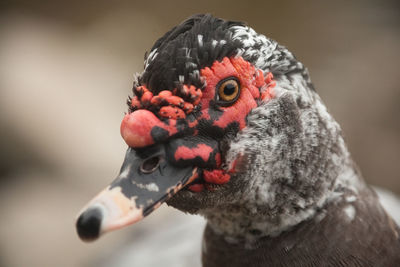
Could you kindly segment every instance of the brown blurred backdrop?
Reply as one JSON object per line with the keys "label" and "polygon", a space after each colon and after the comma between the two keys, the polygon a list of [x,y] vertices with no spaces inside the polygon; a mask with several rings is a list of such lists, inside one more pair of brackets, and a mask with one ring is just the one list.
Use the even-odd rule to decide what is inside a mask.
{"label": "brown blurred backdrop", "polygon": [[[350,150],[368,182],[400,193],[400,5],[398,0],[310,1],[175,1],[4,1],[0,3],[0,205],[0,266],[118,266],[110,261],[128,244],[135,243],[136,247],[131,253],[136,259],[151,252],[157,258],[161,251],[151,251],[155,244],[168,247],[175,242],[160,234],[166,228],[191,222],[190,218],[170,208],[163,208],[135,226],[110,234],[93,244],[83,244],[75,235],[74,217],[81,207],[116,176],[122,161],[126,147],[119,133],[119,124],[126,109],[125,102],[127,95],[131,93],[132,73],[142,71],[144,52],[151,47],[154,41],[170,28],[193,13],[210,13],[228,19],[245,21],[256,30],[287,46],[309,69],[316,89],[344,130]],[[194,238],[199,244],[202,229],[186,238]],[[164,257],[176,257],[172,250]],[[144,263],[136,266],[149,266]]]}

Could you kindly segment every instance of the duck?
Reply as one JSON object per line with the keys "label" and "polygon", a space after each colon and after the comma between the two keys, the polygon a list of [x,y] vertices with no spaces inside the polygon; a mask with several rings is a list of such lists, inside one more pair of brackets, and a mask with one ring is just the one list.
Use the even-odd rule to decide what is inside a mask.
{"label": "duck", "polygon": [[381,205],[375,192],[364,180],[346,145],[341,128],[329,112],[312,84],[307,68],[283,45],[257,32],[245,23],[217,18],[209,14],[198,14],[190,17],[160,37],[145,56],[144,70],[134,77],[133,95],[127,99],[128,110],[121,123],[120,132],[128,147],[119,175],[81,210],[76,220],[77,233],[83,241],[93,241],[105,233],[130,225],[144,218],[164,203],[184,212],[203,216],[207,222],[203,235],[201,260],[204,267],[275,266],[400,266],[400,228]]}

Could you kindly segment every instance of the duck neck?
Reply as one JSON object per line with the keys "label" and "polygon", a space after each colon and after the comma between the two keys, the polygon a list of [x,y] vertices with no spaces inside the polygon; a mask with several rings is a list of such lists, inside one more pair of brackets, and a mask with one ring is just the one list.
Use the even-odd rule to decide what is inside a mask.
{"label": "duck neck", "polygon": [[350,191],[356,194],[358,189],[362,184],[361,179],[344,142],[339,125],[329,114],[317,95],[313,100],[313,105],[301,104],[290,94],[286,94],[255,109],[248,117],[249,125],[240,133],[232,143],[227,158],[243,154],[246,161],[244,167],[229,181],[234,183],[233,187],[239,188],[240,193],[235,193],[234,199],[206,209],[201,212],[207,219],[210,228],[232,242],[244,242],[250,245],[261,237],[270,236],[277,236],[306,220],[314,217],[330,202],[342,198],[345,191]]}
{"label": "duck neck", "polygon": [[[294,192],[293,185],[287,184],[272,185],[271,190],[278,192],[287,192],[284,194],[276,194],[275,197],[271,197],[271,202],[265,201],[259,201],[264,197],[260,197],[253,202],[244,201],[236,203],[232,203],[204,210],[202,214],[207,219],[208,227],[217,234],[223,236],[226,241],[230,243],[244,244],[248,248],[252,248],[256,242],[262,238],[269,237],[273,238],[278,236],[284,232],[292,230],[302,223],[326,215],[326,211],[330,205],[337,203],[345,199],[356,199],[360,190],[365,190],[366,186],[360,177],[356,169],[350,161],[341,169],[331,187],[317,198]],[[260,187],[255,187],[256,192],[264,189]],[[310,194],[313,189],[309,188]]]}

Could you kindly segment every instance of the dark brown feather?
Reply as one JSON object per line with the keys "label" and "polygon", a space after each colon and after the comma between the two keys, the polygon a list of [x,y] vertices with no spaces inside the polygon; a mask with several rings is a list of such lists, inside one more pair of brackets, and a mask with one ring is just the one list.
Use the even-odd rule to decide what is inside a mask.
{"label": "dark brown feather", "polygon": [[[231,267],[242,266],[252,267],[271,266],[294,266],[305,267],[318,266],[337,267],[341,266],[368,267],[380,267],[400,266],[400,249],[399,228],[381,207],[375,194],[369,189],[365,189],[355,202],[347,203],[344,197],[341,201],[330,203],[313,218],[298,225],[292,229],[275,237],[265,237],[257,240],[252,249],[245,248],[244,244],[233,244],[226,241],[223,236],[217,234],[207,225],[204,236],[204,247],[202,259],[204,267],[222,267],[227,266]],[[345,214],[343,210],[348,205],[353,205],[355,212],[354,219],[350,220]],[[325,217],[319,217],[325,212]]]}

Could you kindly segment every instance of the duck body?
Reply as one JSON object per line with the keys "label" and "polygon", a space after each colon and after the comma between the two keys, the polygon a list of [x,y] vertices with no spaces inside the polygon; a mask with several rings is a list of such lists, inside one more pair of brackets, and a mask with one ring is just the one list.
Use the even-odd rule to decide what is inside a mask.
{"label": "duck body", "polygon": [[[374,267],[379,266],[399,266],[400,262],[399,247],[399,228],[386,213],[382,208],[376,205],[377,198],[370,198],[375,194],[366,188],[365,196],[369,198],[368,202],[355,200],[350,202],[345,199],[331,203],[316,213],[314,217],[299,224],[291,229],[273,237],[263,237],[256,240],[251,247],[246,247],[245,242],[230,242],[222,235],[215,232],[209,224],[206,228],[204,235],[202,257],[203,266],[207,267],[228,266],[236,267],[243,266],[252,266],[256,267],[267,266],[325,266],[329,267],[346,266]],[[348,197],[351,201],[353,197]]]}
{"label": "duck body", "polygon": [[104,233],[138,221],[149,214],[164,202],[184,212],[203,215],[208,221],[204,236],[202,261],[205,267],[244,266],[400,266],[400,249],[399,228],[380,205],[375,193],[365,184],[345,144],[340,127],[327,110],[312,84],[307,70],[286,47],[258,33],[243,23],[222,20],[209,15],[195,15],[172,29],[157,41],[146,58],[144,71],[136,77],[133,90],[134,96],[128,99],[129,111],[121,123],[121,135],[129,146],[119,176],[81,211],[77,221],[78,233],[83,240],[92,240]]}

